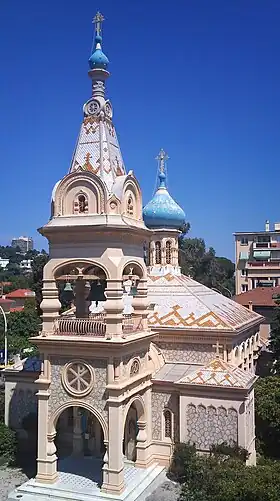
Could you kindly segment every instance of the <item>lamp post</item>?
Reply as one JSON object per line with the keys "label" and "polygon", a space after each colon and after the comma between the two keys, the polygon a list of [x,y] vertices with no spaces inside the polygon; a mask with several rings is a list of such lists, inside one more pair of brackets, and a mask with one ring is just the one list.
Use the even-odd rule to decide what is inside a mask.
{"label": "lamp post", "polygon": [[7,337],[7,319],[6,314],[4,310],[0,304],[0,310],[4,318],[4,359],[5,369],[7,366],[8,360],[8,354]]}

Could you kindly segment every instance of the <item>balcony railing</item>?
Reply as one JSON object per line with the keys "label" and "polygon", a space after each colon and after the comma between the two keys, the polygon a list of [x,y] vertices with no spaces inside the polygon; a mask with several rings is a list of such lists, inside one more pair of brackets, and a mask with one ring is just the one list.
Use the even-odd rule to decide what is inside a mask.
{"label": "balcony railing", "polygon": [[[102,313],[92,315],[88,318],[77,318],[64,315],[54,320],[54,331],[55,335],[66,336],[82,336],[105,337],[106,333],[106,314]],[[140,332],[143,328],[142,316],[129,314],[131,315],[124,315],[123,318],[122,325],[123,335]]]}
{"label": "balcony railing", "polygon": [[254,242],[253,245],[253,249],[278,249],[276,248],[280,249],[280,242]]}
{"label": "balcony railing", "polygon": [[260,268],[265,267],[276,268],[280,267],[280,262],[277,262],[273,260],[273,262],[269,261],[249,261],[248,263],[248,267]]}

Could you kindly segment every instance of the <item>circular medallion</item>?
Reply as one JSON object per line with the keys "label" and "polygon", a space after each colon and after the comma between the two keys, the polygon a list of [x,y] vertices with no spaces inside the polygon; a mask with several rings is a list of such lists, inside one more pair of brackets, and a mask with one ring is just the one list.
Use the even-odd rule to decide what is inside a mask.
{"label": "circular medallion", "polygon": [[92,390],[94,381],[94,375],[92,367],[81,360],[77,360],[69,363],[65,365],[62,375],[62,383],[66,391],[72,395],[81,397],[87,395]]}
{"label": "circular medallion", "polygon": [[131,365],[130,372],[130,376],[133,376],[139,373],[140,369],[140,363],[138,359],[134,359]]}
{"label": "circular medallion", "polygon": [[107,103],[106,101],[105,108],[105,113],[107,117],[112,118],[113,112],[111,103],[108,101]]}
{"label": "circular medallion", "polygon": [[89,115],[96,115],[100,110],[100,105],[98,101],[94,99],[88,102],[85,107],[85,112]]}

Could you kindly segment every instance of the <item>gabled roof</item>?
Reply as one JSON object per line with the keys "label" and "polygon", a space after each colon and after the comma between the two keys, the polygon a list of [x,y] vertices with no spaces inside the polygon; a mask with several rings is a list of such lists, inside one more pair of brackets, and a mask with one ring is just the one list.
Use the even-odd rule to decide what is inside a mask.
{"label": "gabled roof", "polygon": [[186,384],[201,385],[231,388],[241,388],[245,389],[250,387],[256,378],[255,374],[243,370],[226,362],[219,358],[217,358],[206,365],[185,376],[177,382],[180,384]]}
{"label": "gabled roof", "polygon": [[263,317],[248,309],[240,305],[234,301],[212,290],[190,278],[183,275],[176,276],[169,273],[163,276],[148,276],[148,297],[150,304],[155,306],[148,316],[148,321],[151,327],[160,328],[192,329],[219,330],[234,331],[247,326],[261,323]]}
{"label": "gabled roof", "polygon": [[275,302],[276,297],[275,296],[280,295],[280,286],[275,287],[258,287],[243,293],[234,296],[234,300],[238,303],[245,306],[249,304],[251,300],[253,306],[276,307],[277,305]]}

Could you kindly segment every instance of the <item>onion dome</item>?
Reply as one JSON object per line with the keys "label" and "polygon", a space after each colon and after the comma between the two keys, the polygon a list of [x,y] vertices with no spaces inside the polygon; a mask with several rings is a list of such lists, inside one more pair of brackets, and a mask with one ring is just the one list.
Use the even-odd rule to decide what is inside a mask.
{"label": "onion dome", "polygon": [[185,214],[183,210],[173,199],[170,195],[166,187],[166,175],[164,171],[164,161],[166,157],[161,158],[161,154],[166,154],[161,150],[159,157],[161,163],[160,167],[160,171],[158,176],[159,180],[159,186],[153,198],[143,209],[143,218],[146,226],[152,229],[166,228],[171,229],[179,229],[185,222]]}
{"label": "onion dome", "polygon": [[90,69],[104,69],[106,70],[109,63],[109,61],[107,57],[103,52],[101,46],[102,39],[101,35],[97,34],[96,33],[95,40],[95,48],[92,54],[89,59],[89,63]]}

